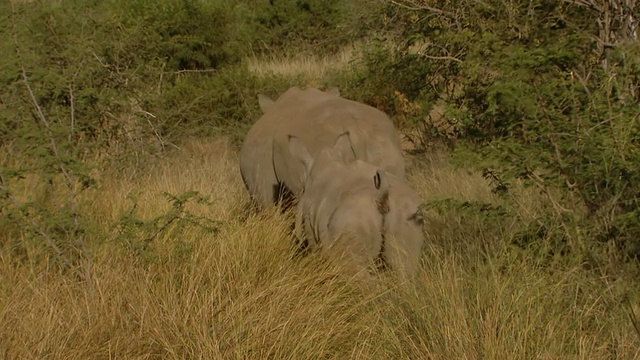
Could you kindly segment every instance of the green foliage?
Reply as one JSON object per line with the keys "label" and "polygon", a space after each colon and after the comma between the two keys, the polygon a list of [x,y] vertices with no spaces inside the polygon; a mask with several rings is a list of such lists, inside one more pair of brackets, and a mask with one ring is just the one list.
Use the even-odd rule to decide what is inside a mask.
{"label": "green foliage", "polygon": [[[244,67],[227,67],[213,74],[206,73],[180,74],[168,74],[166,83],[162,84],[162,92],[150,95],[140,102],[140,107],[155,115],[153,119],[155,129],[161,136],[170,139],[180,139],[186,136],[221,133],[231,135],[233,140],[239,140],[246,129],[260,114],[256,93],[281,93],[287,88],[295,84],[297,79],[286,78],[281,76],[259,77],[251,73]],[[162,118],[156,115],[162,113]],[[147,117],[151,115],[141,114]]]}
{"label": "green foliage", "polygon": [[[404,67],[414,75],[413,85],[423,91],[409,92],[411,101],[431,103],[434,98],[446,104],[445,118],[456,127],[468,150],[458,147],[458,158],[466,157],[472,165],[496,175],[494,179],[508,192],[510,182],[518,179],[542,189],[541,196],[548,197],[551,191],[560,191],[562,200],[569,209],[576,209],[576,216],[568,216],[564,210],[557,210],[524,229],[517,243],[524,245],[544,237],[557,247],[551,253],[565,253],[599,247],[598,241],[613,241],[630,256],[640,256],[640,215],[637,211],[640,192],[640,149],[637,144],[640,121],[640,98],[637,55],[638,41],[614,43],[608,51],[601,46],[603,33],[598,27],[608,20],[612,33],[623,34],[622,23],[597,11],[605,11],[564,2],[540,0],[505,3],[500,1],[477,2],[463,0],[459,1],[417,1],[411,11],[401,7],[388,9],[388,14],[398,21],[401,37],[400,52],[389,61],[397,65],[416,57],[414,49],[418,43],[422,60],[435,70],[428,74],[414,67]],[[567,242],[566,238],[577,237],[573,229],[580,229],[580,241]]]}
{"label": "green foliage", "polygon": [[250,2],[251,10],[247,10],[245,14],[248,19],[247,26],[254,35],[252,42],[254,51],[258,53],[293,53],[308,52],[316,54],[334,53],[342,47],[366,35],[366,31],[374,26],[375,9],[380,6],[378,2],[366,0],[350,0],[346,1],[334,0],[259,0]]}
{"label": "green foliage", "polygon": [[[36,262],[47,259],[53,259],[52,263],[61,270],[70,272],[85,280],[87,275],[81,268],[88,259],[88,234],[92,232],[91,224],[85,221],[78,211],[76,196],[93,184],[93,180],[84,172],[80,172],[79,162],[72,160],[64,161],[52,154],[43,157],[43,161],[49,167],[17,168],[0,167],[0,212],[2,216],[0,226],[3,230],[2,245],[9,246],[16,262]],[[37,177],[41,191],[33,194],[24,201],[15,194],[14,188],[19,187],[13,184],[23,182],[26,177]],[[71,175],[70,171],[79,173]],[[53,174],[60,171],[64,174]]]}
{"label": "green foliage", "polygon": [[[120,221],[115,225],[116,239],[126,245],[128,249],[138,256],[148,261],[158,261],[158,255],[154,250],[154,243],[161,237],[173,237],[180,239],[186,229],[195,228],[207,233],[217,233],[220,223],[208,218],[196,215],[187,210],[186,206],[191,202],[199,204],[210,204],[209,200],[201,196],[195,191],[189,191],[182,194],[174,195],[167,193],[163,194],[171,204],[171,209],[167,212],[149,220],[140,219],[136,214],[137,204],[135,200],[132,207],[122,215]],[[176,250],[173,254],[188,257],[190,251],[190,246],[183,242],[179,242],[173,245]]]}
{"label": "green foliage", "polygon": [[[29,253],[21,235],[35,240],[66,268],[76,268],[77,259],[83,258],[89,238],[102,238],[104,234],[90,233],[91,224],[77,213],[77,199],[84,190],[94,185],[90,168],[83,163],[86,158],[101,158],[113,164],[143,157],[143,153],[164,151],[185,137],[224,133],[238,142],[247,127],[259,114],[256,98],[257,93],[278,94],[301,79],[278,77],[256,77],[240,61],[253,50],[281,52],[286,47],[333,51],[349,40],[344,29],[353,3],[310,1],[299,1],[292,7],[286,2],[254,2],[220,0],[106,1],[76,0],[57,2],[44,1],[14,2],[1,4],[0,28],[6,36],[1,39],[0,89],[0,141],[20,160],[2,167],[1,208],[6,218],[2,227],[15,236],[9,237],[18,252]],[[18,176],[39,178],[35,188],[42,189],[23,200],[13,194],[21,185]],[[152,224],[189,218],[182,211],[182,202],[174,198],[175,212],[154,220]]]}
{"label": "green foliage", "polygon": [[[258,78],[248,72],[240,62],[241,58],[264,31],[255,33],[256,38],[250,38],[248,30],[254,26],[252,17],[243,18],[249,10],[243,2],[180,0],[166,0],[154,3],[143,1],[118,1],[94,2],[82,0],[61,3],[41,2],[30,4],[16,4],[14,10],[3,14],[3,28],[12,36],[0,41],[5,52],[0,77],[7,85],[6,91],[0,91],[1,102],[6,118],[0,127],[0,137],[16,139],[30,145],[34,130],[23,119],[34,111],[32,103],[19,75],[24,68],[41,111],[64,138],[84,144],[91,143],[91,149],[109,148],[114,153],[122,153],[122,147],[160,149],[190,134],[232,133],[239,123],[246,123],[254,119],[257,113],[255,98],[258,92],[282,91],[298,79]],[[301,29],[307,26],[303,23],[296,23]]]}
{"label": "green foliage", "polygon": [[[426,204],[425,209],[434,212],[445,223],[442,227],[447,229],[447,233],[440,234],[446,241],[441,244],[444,248],[452,251],[452,253],[457,253],[461,251],[469,251],[469,247],[478,247],[472,252],[479,253],[486,253],[492,248],[501,246],[501,241],[509,242],[509,239],[503,239],[501,234],[509,220],[513,218],[515,213],[512,209],[499,205],[475,201],[462,201],[448,198],[444,199],[431,200]],[[476,238],[497,239],[494,244],[482,243],[470,244],[467,240]],[[464,242],[457,243],[451,242],[451,239],[464,239]],[[449,236],[452,234],[457,234],[454,236]]]}
{"label": "green foliage", "polygon": [[[206,128],[205,116],[200,113],[196,120],[200,130],[218,131],[215,127],[236,123],[234,116],[244,119],[239,113],[230,113],[228,109],[235,105],[246,112],[251,110],[232,104],[229,86],[247,83],[247,89],[253,89],[257,82],[247,75],[247,82],[235,77],[229,66],[238,64],[241,48],[232,36],[233,8],[224,2],[211,2],[167,0],[161,3],[111,1],[101,2],[75,0],[62,2],[41,1],[37,2],[3,4],[0,25],[5,36],[0,41],[3,52],[0,77],[3,86],[0,92],[0,141],[17,161],[5,162],[0,170],[0,206],[4,217],[2,227],[7,234],[3,241],[25,260],[32,261],[41,256],[53,259],[62,269],[74,271],[82,278],[87,278],[81,265],[88,261],[92,240],[106,237],[93,228],[93,224],[78,213],[78,199],[83,191],[96,184],[84,159],[104,153],[118,156],[129,155],[133,151],[149,151],[158,143],[163,148],[188,132],[176,130],[178,124],[196,133],[187,120],[195,113],[176,106],[188,99],[198,106],[204,90],[214,95],[204,98],[220,105],[217,109],[203,108],[202,111],[230,117]],[[183,87],[184,78],[195,78],[200,81],[216,80],[210,88]],[[26,182],[30,178],[29,187],[33,192],[25,196],[17,195]],[[226,72],[229,76],[214,77],[214,71]],[[183,117],[176,116],[175,110],[182,110]]]}
{"label": "green foliage", "polygon": [[[132,31],[130,39],[135,40],[122,49],[108,49],[109,53],[114,52],[134,54],[140,59],[155,61],[160,60],[166,63],[166,68],[170,70],[205,69],[217,68],[222,65],[239,61],[239,49],[235,47],[233,28],[235,21],[232,4],[222,1],[176,0],[159,2],[114,0],[103,5],[108,9],[115,12],[120,19],[119,23]],[[108,42],[114,45],[118,42]]]}
{"label": "green foliage", "polygon": [[361,48],[364,54],[362,60],[354,64],[335,76],[334,82],[342,91],[343,96],[372,105],[392,116],[403,114],[402,106],[398,104],[398,93],[412,101],[418,101],[422,103],[431,103],[434,99],[434,94],[426,91],[423,80],[427,75],[435,71],[431,63],[426,62],[419,56],[415,54],[406,54],[390,46],[382,40],[369,40],[366,47]]}

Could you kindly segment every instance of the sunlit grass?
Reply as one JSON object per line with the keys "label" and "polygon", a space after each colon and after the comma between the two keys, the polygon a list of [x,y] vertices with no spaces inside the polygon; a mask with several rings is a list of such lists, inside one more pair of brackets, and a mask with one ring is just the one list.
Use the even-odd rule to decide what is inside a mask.
{"label": "sunlit grass", "polygon": [[[46,267],[46,263],[17,262],[6,247],[0,254],[0,352],[7,358],[216,358],[226,358],[445,359],[474,358],[488,359],[569,358],[575,359],[636,358],[640,355],[640,341],[630,321],[630,305],[638,307],[631,283],[624,279],[610,280],[578,267],[537,268],[521,257],[512,256],[509,244],[500,244],[498,235],[470,219],[432,214],[440,228],[426,228],[428,241],[423,254],[423,266],[415,282],[401,283],[392,276],[362,277],[342,270],[341,265],[314,256],[296,257],[289,234],[291,215],[273,211],[251,215],[243,211],[248,200],[237,169],[237,155],[224,139],[192,140],[172,155],[144,169],[103,169],[99,186],[80,200],[84,215],[107,231],[135,201],[140,218],[154,218],[171,207],[162,192],[179,193],[194,189],[211,200],[210,204],[188,204],[189,212],[220,221],[218,233],[204,232],[196,226],[179,228],[155,238],[145,257],[116,236],[95,247],[90,278],[86,282]],[[433,154],[427,163],[411,169],[410,180],[425,200],[452,197],[500,204],[480,175],[454,168],[443,154]],[[446,246],[447,242],[469,246]]]}
{"label": "sunlit grass", "polygon": [[322,56],[303,54],[295,56],[285,57],[260,58],[254,57],[247,60],[249,70],[258,75],[266,76],[271,74],[290,76],[303,76],[308,82],[308,86],[321,86],[323,79],[328,78],[331,73],[345,68],[349,63],[357,58],[358,54],[355,45],[343,48],[343,49],[335,55],[326,56]]}

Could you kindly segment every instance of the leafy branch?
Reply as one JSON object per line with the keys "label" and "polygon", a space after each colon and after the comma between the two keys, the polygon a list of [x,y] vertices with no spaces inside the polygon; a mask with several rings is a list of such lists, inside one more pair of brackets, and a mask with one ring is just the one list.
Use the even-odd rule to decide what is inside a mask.
{"label": "leafy branch", "polygon": [[178,195],[173,195],[166,192],[163,194],[171,204],[171,209],[167,212],[152,219],[146,221],[138,217],[136,213],[137,207],[137,202],[124,214],[116,225],[117,231],[116,237],[123,240],[137,251],[147,251],[156,239],[177,227],[184,226],[192,226],[200,229],[206,232],[215,233],[219,230],[220,222],[201,216],[196,215],[186,209],[188,203],[194,201],[198,204],[209,204],[209,200],[199,195],[198,191],[188,191]]}

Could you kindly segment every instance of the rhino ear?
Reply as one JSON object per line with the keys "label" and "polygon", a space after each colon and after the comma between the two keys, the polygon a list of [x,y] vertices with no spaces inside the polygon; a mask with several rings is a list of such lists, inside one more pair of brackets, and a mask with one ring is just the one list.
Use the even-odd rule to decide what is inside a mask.
{"label": "rhino ear", "polygon": [[274,101],[265,95],[259,94],[258,97],[259,105],[263,113],[265,113],[271,108],[274,103]]}
{"label": "rhino ear", "polygon": [[389,183],[386,174],[381,170],[377,170],[373,178],[374,185],[377,191],[376,194],[376,202],[379,210],[382,214],[386,214],[389,210],[388,197],[389,199]]}
{"label": "rhino ear", "polygon": [[307,173],[310,172],[311,168],[313,164],[313,158],[310,154],[306,146],[302,143],[298,137],[291,135],[290,134],[288,138],[289,144],[289,149],[292,155],[296,158],[303,163],[304,166]]}
{"label": "rhino ear", "polygon": [[335,154],[346,163],[354,162],[356,158],[352,145],[348,130],[338,136],[334,144],[333,148],[334,154]]}
{"label": "rhino ear", "polygon": [[386,174],[383,170],[377,170],[376,173],[373,178],[375,188],[380,192],[388,193],[389,189],[389,183]]}

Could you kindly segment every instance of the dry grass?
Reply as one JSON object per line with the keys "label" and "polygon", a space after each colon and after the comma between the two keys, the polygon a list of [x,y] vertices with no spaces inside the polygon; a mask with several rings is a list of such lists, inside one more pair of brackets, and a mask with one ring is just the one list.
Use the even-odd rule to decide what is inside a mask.
{"label": "dry grass", "polygon": [[[18,262],[5,247],[0,253],[0,357],[10,359],[63,359],[111,358],[300,359],[310,358],[353,359],[631,359],[640,357],[640,339],[634,331],[622,296],[631,294],[632,282],[601,278],[579,268],[539,269],[508,256],[509,245],[497,243],[497,235],[477,224],[473,230],[466,229],[469,219],[437,217],[444,231],[429,230],[422,271],[414,283],[399,283],[389,274],[375,278],[348,275],[340,266],[312,256],[294,257],[289,234],[290,217],[277,211],[241,217],[247,198],[237,170],[237,158],[225,140],[193,140],[179,152],[146,170],[104,170],[100,175],[100,187],[82,198],[83,214],[107,230],[132,203],[126,196],[135,196],[141,218],[152,218],[168,210],[169,204],[160,194],[196,190],[211,198],[212,205],[189,204],[189,212],[222,221],[219,233],[206,233],[195,227],[175,228],[154,240],[151,257],[141,256],[121,241],[109,240],[95,247],[91,279],[87,283],[48,268],[46,261]],[[452,168],[445,157],[434,155],[426,167],[413,169],[410,179],[425,200],[449,197],[499,203],[479,176]],[[446,242],[470,244],[452,252]],[[491,242],[493,251],[478,251]],[[533,199],[522,201],[536,207]]]}
{"label": "dry grass", "polygon": [[249,70],[258,75],[266,76],[271,74],[282,75],[294,78],[297,76],[303,76],[308,82],[307,86],[322,86],[323,79],[327,79],[329,74],[345,67],[358,56],[355,45],[343,48],[337,55],[320,57],[304,54],[287,58],[278,57],[270,58],[251,58],[247,61]]}

